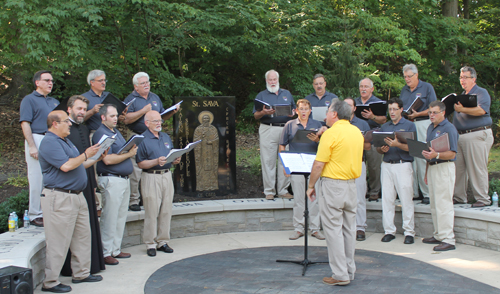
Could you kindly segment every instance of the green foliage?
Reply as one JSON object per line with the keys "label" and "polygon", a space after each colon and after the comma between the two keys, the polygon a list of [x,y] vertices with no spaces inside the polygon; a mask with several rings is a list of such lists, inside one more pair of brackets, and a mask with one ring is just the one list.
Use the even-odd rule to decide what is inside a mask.
{"label": "green foliage", "polygon": [[254,147],[247,149],[240,148],[237,153],[237,166],[245,168],[249,171],[250,174],[257,175],[261,175],[261,168],[260,153],[258,149],[258,146],[254,146]]}
{"label": "green foliage", "polygon": [[[489,156],[488,165],[488,172],[491,173],[495,173],[493,172],[500,173],[500,149],[498,146],[496,147],[491,148]],[[500,189],[498,192],[500,193]]]}
{"label": "green foliage", "polygon": [[17,187],[26,187],[29,185],[28,180],[28,178],[19,174],[18,175],[17,177],[9,177],[5,183],[4,181],[4,186],[5,184]]}
{"label": "green foliage", "polygon": [[28,209],[29,197],[29,193],[27,190],[23,190],[16,195],[11,197],[5,201],[0,204],[0,233],[8,232],[8,217],[11,212],[16,212],[20,221],[19,222],[19,227],[23,227],[23,220],[24,212]]}
{"label": "green foliage", "polygon": [[491,179],[489,182],[489,192],[488,192],[490,196],[495,192],[500,193],[500,179]]}

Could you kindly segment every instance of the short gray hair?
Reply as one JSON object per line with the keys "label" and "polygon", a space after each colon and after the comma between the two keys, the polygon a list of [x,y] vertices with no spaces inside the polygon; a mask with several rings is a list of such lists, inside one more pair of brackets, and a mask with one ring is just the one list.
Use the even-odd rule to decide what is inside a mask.
{"label": "short gray hair", "polygon": [[96,78],[102,75],[106,76],[105,75],[105,72],[101,70],[96,69],[94,70],[93,70],[88,73],[87,80],[88,84],[91,85],[91,81],[92,81]]}
{"label": "short gray hair", "polygon": [[360,86],[362,81],[367,80],[371,83],[370,84],[371,88],[373,88],[373,82],[370,78],[366,77],[366,78],[361,79],[358,86]]}
{"label": "short gray hair", "polygon": [[314,74],[313,81],[313,82],[318,78],[323,78],[326,82],[326,79],[323,74],[316,74],[315,76]]}
{"label": "short gray hair", "polygon": [[352,113],[351,107],[344,101],[341,100],[337,98],[333,98],[331,101],[330,107],[329,108],[329,112],[336,112],[339,119],[350,120]]}
{"label": "short gray hair", "polygon": [[143,72],[139,72],[135,74],[133,78],[133,83],[134,85],[138,85],[139,84],[138,79],[143,77],[147,77],[149,81],[149,75],[147,73]]}
{"label": "short gray hair", "polygon": [[403,71],[402,69],[403,74],[407,71],[411,71],[415,74],[419,73],[418,72],[418,70],[415,64],[407,64],[403,66]]}
{"label": "short gray hair", "polygon": [[279,74],[276,70],[272,69],[268,71],[265,73],[265,79],[267,80],[268,75],[272,72],[275,72],[277,76],[277,77],[279,81]]}
{"label": "short gray hair", "polygon": [[477,78],[477,74],[474,68],[473,67],[465,66],[460,69],[461,72],[470,72],[472,78]]}

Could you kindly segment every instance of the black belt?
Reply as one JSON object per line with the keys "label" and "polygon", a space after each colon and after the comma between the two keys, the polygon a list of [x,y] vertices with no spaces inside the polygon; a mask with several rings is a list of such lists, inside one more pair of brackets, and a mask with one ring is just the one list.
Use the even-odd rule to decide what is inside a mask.
{"label": "black belt", "polygon": [[451,160],[442,160],[444,161],[439,161],[429,162],[429,165],[435,165],[440,163],[451,162]]}
{"label": "black belt", "polygon": [[388,162],[384,161],[384,162],[392,164],[397,164],[409,162],[413,162],[410,160],[398,160],[394,161],[386,161]]}
{"label": "black belt", "polygon": [[117,177],[125,179],[128,179],[129,177],[130,176],[125,176],[116,174],[108,173],[101,173],[97,175],[100,176],[108,176]]}
{"label": "black belt", "polygon": [[428,120],[429,118],[429,116],[425,116],[423,117],[417,117],[414,119],[415,121]]}
{"label": "black belt", "polygon": [[152,174],[162,174],[166,173],[170,171],[169,169],[164,169],[160,170],[144,170],[144,172]]}
{"label": "black belt", "polygon": [[35,134],[40,135],[44,135],[47,133],[45,132],[41,133],[32,133]]}
{"label": "black belt", "polygon": [[74,194],[79,194],[83,191],[79,190],[81,191],[70,190],[58,188],[51,188],[45,187],[45,189],[48,189],[52,191],[56,191],[65,193]]}
{"label": "black belt", "polygon": [[460,134],[470,133],[473,132],[482,130],[486,130],[491,128],[491,126],[483,126],[479,127],[467,130],[459,131],[457,132]]}
{"label": "black belt", "polygon": [[284,127],[286,123],[267,123],[261,122],[261,123],[266,125],[275,126]]}

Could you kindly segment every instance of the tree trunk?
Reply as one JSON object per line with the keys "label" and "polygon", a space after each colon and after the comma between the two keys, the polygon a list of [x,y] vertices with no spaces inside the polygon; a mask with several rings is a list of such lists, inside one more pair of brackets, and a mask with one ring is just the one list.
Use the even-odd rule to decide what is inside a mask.
{"label": "tree trunk", "polygon": [[[443,0],[442,5],[442,10],[443,16],[448,17],[454,17],[454,18],[458,17],[458,0]],[[444,67],[444,69],[447,74],[451,74],[453,70],[452,66],[449,60],[445,60],[443,61]],[[455,45],[452,49],[455,55],[457,52],[457,48]]]}

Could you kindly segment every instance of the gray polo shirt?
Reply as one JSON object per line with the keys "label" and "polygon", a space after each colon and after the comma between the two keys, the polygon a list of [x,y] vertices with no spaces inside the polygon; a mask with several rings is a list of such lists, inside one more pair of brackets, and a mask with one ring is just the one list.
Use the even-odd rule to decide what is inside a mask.
{"label": "gray polo shirt", "polygon": [[[434,128],[434,124],[430,124],[427,130],[427,143],[438,137],[447,133],[448,133],[449,138],[450,150],[456,153],[458,149],[457,147],[458,141],[458,137],[459,135],[457,130],[453,124],[451,124],[446,118]],[[434,158],[430,162],[443,162],[443,160],[438,160]],[[455,156],[451,161],[455,161],[457,156]]]}
{"label": "gray polo shirt", "polygon": [[[97,162],[96,170],[98,174],[105,173],[109,173],[124,176],[130,175],[133,171],[133,167],[131,159],[127,159],[117,164],[111,165],[106,165],[102,160]],[[92,139],[93,144],[97,144],[103,135],[112,136],[116,135],[117,140],[113,143],[108,152],[108,154],[116,154],[119,150],[126,142],[126,141],[120,132],[115,128],[113,131],[101,123],[101,125],[96,131]]]}
{"label": "gray polo shirt", "polygon": [[[284,104],[292,104],[292,109],[296,108],[295,102],[291,94],[288,90],[283,89],[279,89],[278,95],[270,92],[266,89],[258,94],[255,98],[268,103],[271,105]],[[260,120],[261,123],[269,124],[270,123],[285,123],[292,119],[287,116],[271,117],[265,114]],[[256,112],[255,105],[252,112],[254,113]]]}
{"label": "gray polo shirt", "polygon": [[64,164],[71,158],[78,157],[80,154],[78,150],[72,142],[68,139],[64,139],[49,131],[48,131],[40,143],[39,152],[39,159],[43,177],[43,186],[49,188],[57,188],[69,190],[83,190],[87,185],[87,174],[83,164],[72,170],[64,173],[60,168]]}
{"label": "gray polo shirt", "polygon": [[281,135],[279,144],[284,146],[289,145],[289,151],[295,152],[299,152],[316,153],[317,151],[318,143],[311,141],[308,143],[293,143],[292,141],[294,137],[298,130],[319,130],[322,126],[321,122],[312,119],[308,119],[305,129],[300,122],[299,118],[297,118],[287,122],[284,127]]}
{"label": "gray polo shirt", "polygon": [[[157,111],[161,113],[165,110],[162,102],[159,96],[152,92],[149,92],[148,99],[143,98],[138,92],[134,90],[130,95],[128,95],[124,101],[125,104],[132,100],[132,99],[137,98],[134,102],[129,105],[128,112],[129,113],[137,112],[143,108],[148,104],[151,104],[153,110]],[[133,131],[138,134],[142,134],[147,128],[144,123],[144,116],[143,116],[133,123],[129,124],[128,127]]]}
{"label": "gray polo shirt", "polygon": [[[372,120],[367,120],[368,123],[370,127],[370,129],[379,128],[380,126],[381,125]],[[372,94],[372,95],[366,102],[366,104],[368,104],[372,102],[381,101],[383,101],[382,100],[378,98]],[[355,99],[355,101],[356,105],[361,104],[363,104],[361,97],[359,97]]]}
{"label": "gray polo shirt", "polygon": [[[167,156],[172,148],[173,150],[173,144],[169,136],[165,133],[159,131],[159,139],[147,128],[146,131],[142,134],[145,138],[139,145],[136,157],[136,162],[138,163],[146,160],[150,160],[155,159],[161,156]],[[169,163],[162,166],[157,165],[149,169],[152,170],[159,170],[170,169],[172,163]]]}
{"label": "gray polo shirt", "polygon": [[[382,132],[392,132],[399,131],[416,132],[416,127],[414,123],[402,117],[398,123],[396,124],[393,123],[392,120],[383,124],[380,130]],[[385,153],[383,159],[384,162],[394,161],[401,160],[409,161],[413,161],[413,157],[409,155],[409,152],[401,149],[397,147],[390,147],[388,152]]]}
{"label": "gray polo shirt", "polygon": [[26,121],[31,123],[31,127],[32,133],[38,134],[42,134],[48,131],[47,124],[47,119],[48,115],[53,109],[59,105],[59,101],[52,97],[45,97],[41,94],[34,90],[32,93],[24,97],[21,103],[20,108],[20,122]]}
{"label": "gray polo shirt", "polygon": [[353,119],[349,122],[353,125],[359,128],[361,130],[359,131],[365,132],[370,131],[370,127],[368,123],[366,121],[359,118],[355,116],[353,116]]}
{"label": "gray polo shirt", "polygon": [[[429,83],[420,80],[417,86],[412,92],[407,84],[404,86],[399,97],[403,102],[403,108],[406,109],[410,106],[413,101],[418,97],[424,102],[424,105],[420,107],[417,111],[420,112],[428,109],[430,103],[437,100],[435,91],[432,85]],[[424,117],[418,117],[417,119],[424,119]],[[428,116],[425,118],[428,119]]]}
{"label": "gray polo shirt", "polygon": [[[103,101],[109,93],[105,91],[101,94],[100,98],[91,88],[88,92],[82,94],[82,96],[86,97],[89,101],[89,106],[88,104],[87,110],[91,110],[94,106],[98,104],[102,104]],[[91,116],[86,122],[87,127],[91,130],[97,130],[101,124],[101,118],[98,112]]]}
{"label": "gray polo shirt", "polygon": [[[453,124],[458,131],[470,130],[478,127],[487,126],[492,126],[492,120],[490,116],[490,112],[491,100],[490,96],[487,90],[476,85],[475,85],[468,94],[474,95],[473,94],[477,95],[477,100],[478,106],[482,108],[486,113],[481,116],[474,116],[463,113],[454,112]],[[465,95],[465,92],[461,93]]]}
{"label": "gray polo shirt", "polygon": [[311,107],[325,107],[323,106],[329,107],[330,103],[333,98],[338,98],[338,96],[334,94],[327,91],[326,90],[324,95],[323,95],[321,99],[319,99],[315,92],[303,98],[309,101],[311,105]]}

